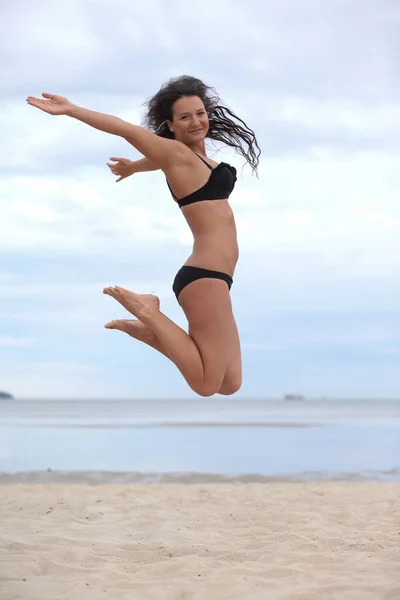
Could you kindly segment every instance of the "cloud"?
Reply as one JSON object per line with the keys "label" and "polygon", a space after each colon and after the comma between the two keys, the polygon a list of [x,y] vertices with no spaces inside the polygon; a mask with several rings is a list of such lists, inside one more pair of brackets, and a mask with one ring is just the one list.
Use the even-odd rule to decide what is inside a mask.
{"label": "cloud", "polygon": [[[284,319],[289,320],[291,327],[286,329],[277,327],[271,319],[267,320],[268,340],[263,342],[242,344],[244,349],[259,351],[274,351],[279,350],[287,352],[295,350],[301,351],[306,350],[335,350],[339,348],[366,350],[381,354],[397,354],[400,350],[400,324],[398,315],[390,315],[389,319],[376,321],[373,317],[364,318],[353,314],[350,322],[348,314],[337,320],[337,314],[326,312],[322,323],[310,322],[307,316],[302,318],[308,323],[304,327],[292,316],[288,318],[286,314]],[[282,326],[282,317],[277,316],[275,320]]]}
{"label": "cloud", "polygon": [[[397,157],[389,155],[368,153],[347,155],[321,152],[313,158],[263,160],[260,183],[239,182],[232,204],[236,211],[240,243],[243,250],[262,252],[264,263],[285,264],[285,256],[314,257],[314,261],[323,267],[334,265],[348,271],[360,270],[393,273],[397,271],[400,246],[400,215],[396,196],[400,183]],[[116,189],[107,174],[91,171],[79,181],[63,178],[25,176],[11,177],[5,180],[1,193],[3,209],[0,227],[0,247],[7,252],[24,248],[33,252],[50,251],[72,255],[108,251],[134,252],[148,245],[156,256],[157,248],[164,244],[179,244],[189,252],[191,237],[182,217],[169,197],[159,173],[152,181],[148,175],[125,183]]]}
{"label": "cloud", "polygon": [[100,373],[91,365],[69,362],[43,361],[25,361],[21,360],[17,363],[2,361],[0,372],[2,387],[10,391],[18,399],[28,399],[83,398],[111,396],[112,391]]}
{"label": "cloud", "polygon": [[[230,203],[235,211],[241,254],[231,294],[243,339],[244,360],[249,374],[242,392],[258,394],[260,389],[278,389],[290,363],[310,378],[310,389],[376,390],[385,372],[385,391],[399,389],[391,364],[397,353],[397,310],[399,291],[400,214],[397,194],[400,187],[398,37],[400,10],[394,2],[343,0],[323,4],[317,0],[253,2],[251,9],[239,1],[222,0],[209,11],[199,2],[171,1],[168,5],[161,0],[132,5],[127,0],[88,2],[73,0],[59,7],[46,0],[17,0],[3,9],[0,27],[0,89],[2,93],[0,167],[0,294],[3,355],[7,351],[8,371],[3,383],[23,395],[51,394],[64,388],[71,395],[137,394],[186,395],[186,385],[166,360],[124,336],[107,336],[100,327],[111,316],[128,316],[100,293],[104,285],[114,284],[160,295],[166,313],[184,326],[185,320],[170,290],[174,274],[191,252],[192,238],[178,207],[173,203],[162,173],[139,174],[117,185],[105,164],[110,156],[141,157],[125,140],[103,134],[68,118],[52,118],[24,104],[26,95],[47,91],[63,94],[76,103],[140,124],[145,100],[169,77],[185,73],[196,75],[217,88],[225,102],[255,130],[263,151],[258,180],[231,150],[219,150],[213,158],[234,163],[240,176]],[[268,374],[262,360],[263,350],[283,358]],[[340,365],[343,389],[336,382],[335,365]],[[40,340],[40,356],[32,359]],[[307,365],[318,363],[318,374]]]}
{"label": "cloud", "polygon": [[30,347],[35,344],[35,340],[31,338],[17,338],[5,336],[0,336],[0,347],[12,347],[16,348],[21,347]]}

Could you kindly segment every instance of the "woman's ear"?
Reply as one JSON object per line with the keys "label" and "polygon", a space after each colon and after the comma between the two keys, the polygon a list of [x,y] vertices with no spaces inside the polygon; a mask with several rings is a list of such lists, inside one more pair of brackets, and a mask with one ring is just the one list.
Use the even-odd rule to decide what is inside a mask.
{"label": "woman's ear", "polygon": [[171,121],[168,120],[167,123],[168,127],[172,133],[173,131],[174,133],[174,127]]}

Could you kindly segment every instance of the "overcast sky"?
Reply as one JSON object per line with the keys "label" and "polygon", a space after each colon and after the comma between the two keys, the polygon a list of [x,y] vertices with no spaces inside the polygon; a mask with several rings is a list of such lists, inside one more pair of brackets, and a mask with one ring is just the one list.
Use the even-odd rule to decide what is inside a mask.
{"label": "overcast sky", "polygon": [[129,315],[101,290],[107,285],[120,285],[139,292],[159,294],[165,314],[185,325],[171,288],[173,277],[190,253],[192,241],[182,215],[170,196],[162,173],[139,174],[116,185],[105,163],[112,155],[141,158],[130,144],[64,117],[51,117],[25,104],[25,96],[48,92],[67,96],[72,102],[141,124],[144,102],[171,76],[190,74],[217,88],[224,102],[255,130],[262,150],[258,181],[230,149],[209,155],[236,165],[240,177],[230,202],[236,214],[241,254],[231,294],[243,345],[244,381],[239,397],[275,397],[290,392],[332,397],[400,397],[399,361],[400,357],[400,145],[400,3],[396,0],[224,0],[215,2],[148,0],[142,3],[120,0],[54,2],[15,0],[0,8],[0,172],[0,387],[21,398],[72,398],[195,397],[175,367],[164,357],[119,332],[104,330],[104,322]]}

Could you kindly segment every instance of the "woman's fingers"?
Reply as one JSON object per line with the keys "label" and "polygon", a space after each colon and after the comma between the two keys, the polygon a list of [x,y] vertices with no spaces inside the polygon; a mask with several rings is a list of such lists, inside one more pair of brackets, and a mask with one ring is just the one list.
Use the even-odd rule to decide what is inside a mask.
{"label": "woman's fingers", "polygon": [[45,100],[42,98],[32,97],[34,96],[28,96],[27,99],[28,102],[33,102],[31,101],[37,102],[43,104],[48,104],[49,100],[53,100],[53,101],[57,100],[61,100],[62,99],[51,94],[46,93],[42,93],[42,96],[47,99]]}
{"label": "woman's fingers", "polygon": [[118,182],[125,178],[125,176],[124,175],[120,175],[117,171],[117,170],[114,165],[112,165],[109,163],[107,163],[111,171],[114,175],[119,175],[119,178],[115,181]]}
{"label": "woman's fingers", "polygon": [[47,101],[42,100],[34,98],[28,98],[26,103],[34,107],[41,109],[45,111],[47,110]]}
{"label": "woman's fingers", "polygon": [[117,182],[119,182],[127,177],[126,170],[126,166],[130,161],[127,159],[119,157],[110,157],[109,161],[116,161],[114,162],[108,162],[106,163],[109,168],[114,175],[118,176]]}
{"label": "woman's fingers", "polygon": [[37,105],[42,105],[47,101],[33,97],[28,97],[26,101],[27,101],[28,104]]}

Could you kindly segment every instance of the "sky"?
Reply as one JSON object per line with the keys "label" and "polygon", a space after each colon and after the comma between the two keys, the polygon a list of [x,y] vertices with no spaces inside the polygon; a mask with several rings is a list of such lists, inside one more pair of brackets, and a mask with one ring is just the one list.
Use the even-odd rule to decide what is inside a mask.
{"label": "sky", "polygon": [[262,151],[258,179],[232,149],[209,147],[209,157],[230,162],[238,169],[238,182],[230,200],[238,226],[240,255],[231,296],[242,342],[244,379],[237,398],[270,398],[298,392],[310,397],[400,397],[400,201],[400,40],[400,3],[396,0],[221,0],[211,5],[197,1],[70,0],[63,2],[15,0],[0,7],[0,352],[0,388],[19,398],[196,398],[174,365],[163,356],[122,333],[103,329],[104,322],[129,315],[101,290],[108,285],[119,285],[141,293],[159,294],[163,311],[183,327],[186,322],[170,288],[175,274],[191,252],[192,239],[182,215],[170,195],[162,172],[140,173],[118,184],[106,165],[109,156],[142,157],[126,141],[95,130],[67,117],[52,117],[25,104],[25,97],[46,92],[63,95],[74,103],[140,124],[146,102],[168,78],[188,73],[215,87],[224,102],[254,129]]}

